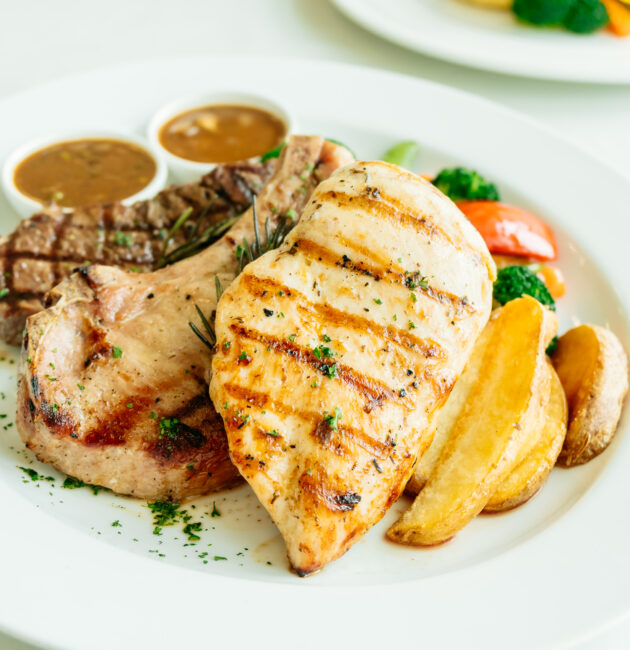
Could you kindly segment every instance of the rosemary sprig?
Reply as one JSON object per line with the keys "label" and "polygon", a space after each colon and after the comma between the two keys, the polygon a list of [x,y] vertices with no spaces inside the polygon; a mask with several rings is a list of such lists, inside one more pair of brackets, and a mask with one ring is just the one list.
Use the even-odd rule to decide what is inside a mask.
{"label": "rosemary sprig", "polygon": [[[278,247],[295,224],[293,217],[289,215],[284,215],[272,231],[269,217],[265,222],[265,241],[261,238],[257,214],[256,199],[254,198],[252,205],[255,240],[251,245],[246,238],[237,248],[236,255],[238,262],[238,275],[242,271],[245,265],[255,260],[265,253]],[[189,322],[191,329],[206,346],[212,351],[216,345],[217,341],[212,316],[209,320],[198,306],[194,305],[201,321],[205,334],[193,323]],[[215,284],[217,304],[223,292],[223,288],[217,275],[215,277]]]}
{"label": "rosemary sprig", "polygon": [[261,237],[257,213],[256,199],[252,202],[253,214],[253,219],[255,239],[251,245],[246,238],[237,248],[236,255],[239,263],[238,270],[239,274],[247,264],[253,261],[269,251],[279,247],[295,224],[295,220],[288,214],[284,215],[272,231],[269,217],[265,221],[265,238],[264,243]]}
{"label": "rosemary sprig", "polygon": [[[189,322],[189,325],[192,330],[203,343],[211,350],[215,347],[217,340],[213,324],[203,313],[199,306],[195,303],[195,308],[198,314],[206,334],[201,332],[197,326],[193,322]],[[219,279],[218,275],[215,275],[215,287],[217,302],[217,304],[223,292],[223,288]]]}
{"label": "rosemary sprig", "polygon": [[221,237],[236,221],[240,215],[236,215],[211,225],[199,235],[199,229],[211,206],[210,204],[202,210],[189,231],[186,242],[168,253],[166,252],[175,235],[190,218],[193,212],[193,207],[187,208],[175,222],[166,235],[162,251],[155,268],[158,269],[193,255],[205,248]]}

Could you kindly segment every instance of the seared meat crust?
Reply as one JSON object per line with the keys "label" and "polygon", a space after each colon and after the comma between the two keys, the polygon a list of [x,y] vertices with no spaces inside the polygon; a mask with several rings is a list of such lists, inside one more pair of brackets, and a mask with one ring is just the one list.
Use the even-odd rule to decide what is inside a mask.
{"label": "seared meat crust", "polygon": [[[215,275],[227,287],[237,271],[236,245],[253,238],[253,221],[250,209],[223,238],[199,254],[152,273],[135,274],[114,267],[91,265],[72,275],[51,292],[52,306],[28,318],[19,373],[18,429],[26,445],[43,461],[86,482],[101,485],[120,493],[146,498],[178,500],[230,486],[240,475],[230,462],[224,428],[208,397],[207,374],[211,353],[189,329],[188,321],[197,321],[195,303],[209,316],[216,308]],[[273,224],[291,209],[300,212],[317,183],[327,148],[320,137],[294,136],[286,147],[275,174],[258,196],[258,217],[261,227],[268,216]]]}

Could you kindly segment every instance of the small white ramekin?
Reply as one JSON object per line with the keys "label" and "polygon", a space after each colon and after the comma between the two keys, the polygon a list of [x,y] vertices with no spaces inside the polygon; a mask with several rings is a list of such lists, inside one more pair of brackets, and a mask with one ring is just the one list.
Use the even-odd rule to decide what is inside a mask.
{"label": "small white ramekin", "polygon": [[182,98],[169,103],[158,110],[150,120],[147,133],[148,140],[152,147],[160,151],[166,160],[175,181],[182,183],[194,181],[210,171],[223,161],[203,163],[189,160],[175,155],[162,146],[159,140],[159,133],[162,126],[172,118],[180,114],[196,108],[213,105],[235,105],[252,107],[267,111],[280,119],[285,124],[287,136],[296,132],[296,123],[289,110],[270,99],[260,95],[227,90],[223,90]]}
{"label": "small white ramekin", "polygon": [[37,151],[58,143],[87,139],[112,139],[130,143],[145,149],[154,159],[156,166],[155,175],[143,189],[133,195],[123,199],[122,203],[129,204],[139,200],[144,200],[152,197],[166,186],[168,177],[168,167],[161,152],[153,147],[142,138],[125,132],[102,130],[84,130],[58,134],[30,141],[14,150],[6,159],[2,168],[1,178],[3,189],[8,200],[21,217],[28,217],[42,208],[44,204],[22,193],[15,185],[14,176],[16,167],[26,158]]}

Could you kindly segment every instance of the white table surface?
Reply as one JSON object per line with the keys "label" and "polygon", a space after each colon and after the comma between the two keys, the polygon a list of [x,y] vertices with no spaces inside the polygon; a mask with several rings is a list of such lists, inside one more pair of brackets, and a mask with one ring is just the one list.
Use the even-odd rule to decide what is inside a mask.
{"label": "white table surface", "polygon": [[[101,66],[158,57],[223,53],[261,56],[261,65],[267,65],[262,57],[285,57],[333,60],[382,68],[445,83],[507,105],[539,120],[562,132],[630,177],[630,86],[598,86],[530,80],[478,71],[445,63],[405,50],[378,38],[356,26],[339,13],[325,0],[109,0],[101,4],[84,0],[0,0],[0,99],[51,79]],[[581,650],[614,650],[630,647],[630,624],[623,624],[583,646]],[[0,650],[25,650],[33,648],[0,633]],[[0,579],[0,589],[11,588]],[[33,611],[33,624],[37,625],[37,613]]]}

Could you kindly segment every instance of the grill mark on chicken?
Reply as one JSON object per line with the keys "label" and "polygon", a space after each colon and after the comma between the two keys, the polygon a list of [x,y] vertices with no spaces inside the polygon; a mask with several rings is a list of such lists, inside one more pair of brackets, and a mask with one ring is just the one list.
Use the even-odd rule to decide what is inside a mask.
{"label": "grill mark on chicken", "polygon": [[[378,380],[366,376],[356,371],[350,367],[332,359],[317,358],[311,350],[298,345],[290,341],[277,339],[273,336],[234,324],[230,327],[234,333],[243,338],[262,343],[273,351],[281,353],[301,364],[306,364],[327,376],[331,365],[336,365],[337,377],[344,384],[355,390],[365,398],[366,406],[369,410],[382,405],[384,401],[393,399],[397,395],[394,391]],[[403,400],[398,400],[401,405],[407,406]]]}
{"label": "grill mark on chicken", "polygon": [[339,310],[326,303],[315,303],[309,300],[305,295],[270,278],[262,278],[245,273],[242,277],[243,283],[254,297],[262,298],[269,294],[278,295],[280,291],[288,298],[295,298],[298,302],[297,308],[308,313],[315,313],[321,318],[336,326],[341,326],[361,332],[369,332],[380,338],[407,348],[414,347],[422,352],[426,358],[444,359],[447,353],[437,342],[427,338],[421,338],[412,334],[406,330],[393,326],[383,326],[370,319],[363,316]]}
{"label": "grill mark on chicken", "polygon": [[318,197],[319,202],[333,201],[341,207],[357,209],[366,213],[378,220],[384,220],[390,225],[402,230],[414,229],[416,233],[423,232],[432,237],[437,237],[459,250],[459,247],[447,233],[424,215],[416,215],[407,211],[399,201],[381,191],[376,194],[372,190],[376,188],[366,188],[369,193],[358,195],[351,195],[337,191],[329,191]]}
{"label": "grill mark on chicken", "polygon": [[[266,393],[233,383],[227,383],[224,387],[227,393],[234,399],[240,400],[260,410],[267,410],[283,416],[294,416],[313,425],[311,436],[322,444],[326,444],[316,432],[317,427],[322,419],[322,415],[316,412],[298,409],[293,405],[288,405],[278,400],[274,400]],[[343,432],[344,436],[372,455],[384,461],[390,455],[392,447],[389,443],[384,443],[372,437],[368,434],[353,427],[345,426],[340,426],[338,431]],[[238,430],[242,423],[240,419],[231,416],[224,419],[227,427]]]}
{"label": "grill mark on chicken", "polygon": [[[354,262],[346,253],[340,257],[337,253],[311,240],[303,238],[299,238],[294,241],[289,253],[294,254],[300,253],[309,259],[315,260],[326,266],[336,266],[353,272],[371,277],[376,281],[384,280],[392,284],[396,284],[407,288],[407,276],[404,271],[396,271],[391,268],[386,268],[368,263],[361,260]],[[453,307],[458,315],[464,312],[472,313],[476,310],[466,297],[461,297],[429,286],[425,289],[418,285],[414,290],[447,307]]]}
{"label": "grill mark on chicken", "polygon": [[328,483],[323,475],[318,471],[316,476],[305,473],[300,477],[299,482],[300,488],[332,512],[347,512],[353,510],[356,505],[361,501],[361,495],[351,490],[343,490],[337,489]]}

